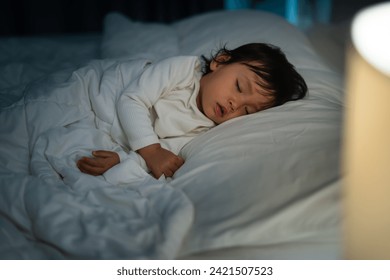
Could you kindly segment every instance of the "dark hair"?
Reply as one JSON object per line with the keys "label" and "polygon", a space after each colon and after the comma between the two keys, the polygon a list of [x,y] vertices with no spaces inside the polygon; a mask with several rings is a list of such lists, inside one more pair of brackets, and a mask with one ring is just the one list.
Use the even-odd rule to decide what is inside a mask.
{"label": "dark hair", "polygon": [[[260,43],[250,43],[231,50],[228,49],[224,46],[214,55],[209,59],[204,56],[201,56],[205,63],[203,71],[204,76],[211,72],[210,64],[213,60],[221,64],[241,63],[249,67],[256,75],[260,77],[258,84],[270,94],[274,96],[271,102],[270,107],[281,105],[288,101],[301,99],[306,96],[307,86],[301,75],[297,72],[295,68],[287,59],[285,55],[280,48],[270,44]],[[229,58],[227,59],[221,59],[221,55]]]}

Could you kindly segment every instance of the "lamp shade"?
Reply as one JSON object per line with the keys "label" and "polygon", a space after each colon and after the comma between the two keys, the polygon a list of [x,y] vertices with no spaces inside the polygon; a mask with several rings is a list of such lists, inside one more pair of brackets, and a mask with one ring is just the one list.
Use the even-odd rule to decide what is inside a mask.
{"label": "lamp shade", "polygon": [[344,184],[345,219],[344,230],[345,257],[349,259],[390,259],[390,2],[365,8],[355,16],[352,25],[352,43],[348,51],[347,63],[345,128],[343,156],[343,165],[345,177]]}

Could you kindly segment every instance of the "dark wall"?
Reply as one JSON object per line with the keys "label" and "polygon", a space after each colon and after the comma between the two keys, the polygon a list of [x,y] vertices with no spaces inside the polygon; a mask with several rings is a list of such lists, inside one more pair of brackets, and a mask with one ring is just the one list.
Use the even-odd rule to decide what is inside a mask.
{"label": "dark wall", "polygon": [[341,1],[333,0],[333,5],[332,3],[333,8],[332,21],[334,22],[338,22],[351,19],[358,12],[362,9],[369,6],[384,2],[383,0],[345,0]]}
{"label": "dark wall", "polygon": [[143,21],[164,22],[171,22],[196,14],[223,8],[223,0],[18,0],[4,0],[0,2],[0,36],[12,36],[63,33],[98,32],[101,31],[103,18],[109,11],[120,11],[135,20]]}

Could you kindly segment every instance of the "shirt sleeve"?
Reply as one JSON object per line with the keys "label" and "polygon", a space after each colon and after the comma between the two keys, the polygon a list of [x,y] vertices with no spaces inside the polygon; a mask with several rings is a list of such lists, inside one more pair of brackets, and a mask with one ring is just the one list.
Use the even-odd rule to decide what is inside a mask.
{"label": "shirt sleeve", "polygon": [[184,86],[191,81],[196,64],[200,62],[197,57],[187,56],[189,57],[176,57],[168,58],[147,67],[139,78],[130,83],[123,92],[118,100],[117,107],[118,118],[129,143],[130,148],[135,151],[152,144],[159,143],[158,137],[154,131],[153,124],[153,117],[151,114],[152,108],[159,99],[168,94],[177,87]]}

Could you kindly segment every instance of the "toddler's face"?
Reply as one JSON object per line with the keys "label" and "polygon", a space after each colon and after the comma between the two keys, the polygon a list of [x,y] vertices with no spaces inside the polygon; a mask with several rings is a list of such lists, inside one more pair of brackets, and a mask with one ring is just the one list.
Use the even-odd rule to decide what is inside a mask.
{"label": "toddler's face", "polygon": [[268,94],[257,82],[260,78],[247,66],[239,63],[235,63],[224,65],[213,61],[210,65],[211,72],[201,78],[200,83],[200,90],[197,99],[198,108],[210,119],[217,124],[224,122],[230,119],[260,111],[270,107],[273,96]]}

